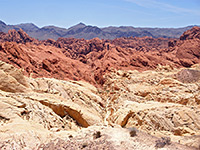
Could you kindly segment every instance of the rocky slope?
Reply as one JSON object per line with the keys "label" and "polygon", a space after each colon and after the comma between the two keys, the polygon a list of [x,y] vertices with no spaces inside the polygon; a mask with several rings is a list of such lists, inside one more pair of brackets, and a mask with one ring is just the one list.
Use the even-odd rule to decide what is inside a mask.
{"label": "rocky slope", "polygon": [[30,37],[22,30],[17,31],[13,30],[7,34],[3,33],[0,34],[0,139],[0,149],[118,149],[116,150],[125,149],[129,150],[136,149],[140,150],[145,149],[177,149],[184,150],[200,149],[200,135],[200,65],[199,67],[200,49],[199,28],[195,27],[187,31],[179,39],[169,39],[161,38],[157,39],[149,37],[135,38],[121,38],[113,40],[101,40],[97,38],[90,40],[67,38],[60,38],[56,41],[52,40],[39,41]]}
{"label": "rocky slope", "polygon": [[159,65],[169,65],[173,67],[182,67],[180,66],[189,67],[200,62],[200,39],[196,36],[192,36],[188,39],[182,39],[182,37],[187,35],[190,31],[198,34],[200,28],[196,27],[185,33],[181,36],[181,40],[168,39],[162,38],[155,39],[150,37],[136,38],[121,38],[113,40],[101,40],[97,38],[90,40],[67,38],[60,38],[56,41],[49,39],[50,40],[40,41],[36,40],[30,37],[22,30],[17,31],[13,30],[6,34],[1,34],[0,39],[0,60],[12,64],[16,67],[22,68],[25,74],[34,77],[53,77],[59,79],[63,79],[84,80],[96,86],[104,83],[103,75],[108,72],[112,68],[124,70],[135,70],[133,69],[142,70],[154,69]]}
{"label": "rocky slope", "polygon": [[100,28],[96,26],[86,25],[82,23],[80,23],[71,27],[67,29],[54,26],[47,26],[40,28],[35,25],[31,23],[27,23],[15,25],[8,25],[2,21],[0,21],[0,31],[3,32],[7,32],[12,29],[19,30],[20,28],[27,32],[30,36],[40,40],[45,40],[49,38],[56,40],[60,37],[64,37],[65,38],[69,37],[78,38],[91,39],[97,37],[101,39],[113,39],[123,37],[137,37],[150,36],[156,38],[160,37],[169,38],[179,38],[179,37],[183,32],[192,28],[194,26],[189,26],[181,28],[137,28],[129,26],[111,27],[113,26],[102,28]]}
{"label": "rocky slope", "polygon": [[[199,79],[189,83],[184,83],[179,81],[179,70],[163,67],[158,68],[157,71],[146,71],[142,73],[135,71],[126,71],[114,70],[105,76],[106,80],[104,86],[104,90],[95,88],[94,86],[82,81],[66,81],[48,78],[28,78],[23,76],[21,71],[3,62],[0,62],[0,109],[0,136],[1,140],[0,145],[1,149],[58,149],[62,148],[67,149],[126,149],[157,149],[163,147],[167,149],[194,149],[199,147],[200,123],[199,115],[200,109],[199,105],[200,101],[199,96]],[[194,66],[193,70],[200,72],[200,66]]]}

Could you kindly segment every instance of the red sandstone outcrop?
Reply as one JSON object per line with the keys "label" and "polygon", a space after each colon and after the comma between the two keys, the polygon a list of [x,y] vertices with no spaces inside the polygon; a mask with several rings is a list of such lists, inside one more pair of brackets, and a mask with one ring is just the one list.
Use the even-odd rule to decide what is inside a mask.
{"label": "red sandstone outcrop", "polygon": [[94,79],[91,75],[91,72],[88,66],[77,60],[74,60],[68,57],[67,57],[63,54],[61,49],[49,46],[39,45],[29,44],[31,43],[23,44],[17,44],[13,42],[5,42],[1,44],[0,49],[0,59],[5,62],[7,62],[19,68],[22,68],[23,71],[26,75],[34,77],[50,77],[68,80],[66,79],[79,80],[83,79],[92,83],[95,83]]}
{"label": "red sandstone outcrop", "polygon": [[30,37],[24,32],[22,30],[18,31],[12,30],[7,34],[1,33],[0,36],[1,41],[0,48],[0,59],[23,69],[26,75],[31,75],[34,77],[52,77],[62,79],[85,80],[95,84],[103,84],[104,82],[103,75],[111,69],[113,68],[125,70],[144,70],[153,69],[159,65],[169,65],[173,67],[182,67],[180,66],[189,67],[200,62],[200,42],[199,35],[200,31],[198,27],[195,27],[181,35],[181,40],[175,39],[177,40],[161,38],[156,39],[150,37],[136,38],[120,38],[113,40],[102,40],[95,38],[91,40],[68,38],[60,38],[56,41],[51,39],[40,42]]}
{"label": "red sandstone outcrop", "polygon": [[21,29],[18,31],[17,31],[13,29],[14,30],[10,30],[9,29],[8,34],[0,33],[0,42],[3,41],[13,42],[20,43],[24,43],[22,44],[29,42],[38,42],[37,40],[31,37],[25,32]]}
{"label": "red sandstone outcrop", "polygon": [[192,39],[196,38],[200,39],[200,28],[196,26],[194,27],[190,30],[185,31],[182,35],[181,34],[180,40]]}
{"label": "red sandstone outcrop", "polygon": [[185,32],[183,34],[180,38],[180,41],[174,41],[174,46],[171,46],[171,51],[177,54],[175,54],[182,66],[187,67],[191,67],[193,64],[200,63],[200,59],[199,61],[200,55],[200,28],[198,27],[193,27],[192,29]]}

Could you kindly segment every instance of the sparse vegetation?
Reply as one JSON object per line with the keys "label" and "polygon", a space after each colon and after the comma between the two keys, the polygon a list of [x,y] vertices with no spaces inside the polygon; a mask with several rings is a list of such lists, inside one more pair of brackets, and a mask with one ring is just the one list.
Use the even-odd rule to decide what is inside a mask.
{"label": "sparse vegetation", "polygon": [[101,132],[99,131],[95,132],[93,135],[93,139],[96,139],[101,137]]}
{"label": "sparse vegetation", "polygon": [[155,147],[158,148],[162,148],[166,145],[170,145],[171,144],[171,140],[170,137],[161,137],[161,139],[157,140],[156,139],[156,143]]}
{"label": "sparse vegetation", "polygon": [[130,137],[134,137],[137,136],[136,130],[133,126],[132,128],[128,128],[130,136]]}

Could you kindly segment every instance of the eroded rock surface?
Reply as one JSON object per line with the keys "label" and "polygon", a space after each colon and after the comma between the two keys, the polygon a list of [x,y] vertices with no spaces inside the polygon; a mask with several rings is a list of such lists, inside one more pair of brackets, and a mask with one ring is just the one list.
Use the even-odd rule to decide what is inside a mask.
{"label": "eroded rock surface", "polygon": [[[108,96],[109,100],[109,104],[107,109],[108,117],[106,118],[109,124],[118,124],[124,127],[135,127],[151,134],[159,137],[166,136],[170,136],[172,139],[174,141],[191,146],[197,147],[200,139],[198,135],[200,135],[200,119],[199,117],[200,113],[199,100],[200,90],[200,85],[199,80],[193,80],[200,77],[199,70],[198,71],[199,66],[196,65],[196,67],[192,69],[184,69],[180,70],[174,69],[170,69],[170,67],[161,67],[157,68],[157,71],[146,71],[142,72],[134,71],[118,71],[114,70],[111,74],[106,75],[105,89],[107,92],[103,93]],[[185,76],[185,70],[187,75],[188,71],[190,76]],[[187,81],[194,81],[192,82],[185,82]]]}
{"label": "eroded rock surface", "polygon": [[0,60],[11,64],[22,69],[27,76],[38,77],[44,77],[55,78],[63,80],[84,80],[98,87],[104,84],[105,81],[103,77],[104,74],[109,73],[112,68],[119,70],[138,70],[142,71],[157,68],[158,65],[169,65],[173,67],[191,67],[192,65],[200,63],[200,50],[199,27],[195,27],[185,33],[180,37],[186,37],[188,38],[175,39],[146,37],[136,38],[120,38],[112,40],[102,40],[95,38],[90,40],[69,38],[60,38],[56,41],[52,40],[38,41],[29,37],[23,30],[17,31],[13,30],[6,34],[0,34]]}
{"label": "eroded rock surface", "polygon": [[[168,149],[189,149],[198,148],[200,131],[199,85],[199,81],[191,83],[185,83],[178,81],[176,77],[180,70],[160,66],[156,71],[147,71],[143,72],[114,70],[105,76],[106,81],[104,85],[104,90],[98,89],[92,85],[83,81],[66,81],[48,78],[25,78],[19,70],[1,61],[0,71],[7,75],[6,79],[12,78],[12,80],[0,80],[5,85],[12,83],[12,87],[17,87],[10,90],[0,89],[0,130],[1,148],[30,149],[66,148],[67,149],[73,148],[75,149],[79,148],[92,149],[96,148],[119,149],[127,148],[125,149],[146,149],[149,147],[156,150],[156,140],[162,137],[170,137],[172,145],[162,146]],[[136,136],[130,136],[130,128],[135,128]],[[94,139],[93,135],[99,131],[100,135]],[[193,69],[199,70],[197,64]],[[16,77],[21,76],[21,78]]]}

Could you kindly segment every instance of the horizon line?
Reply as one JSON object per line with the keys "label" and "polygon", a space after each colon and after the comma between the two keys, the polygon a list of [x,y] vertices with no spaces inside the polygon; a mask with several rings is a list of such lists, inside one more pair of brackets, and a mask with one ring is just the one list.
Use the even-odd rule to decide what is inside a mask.
{"label": "horizon line", "polygon": [[144,26],[140,25],[142,26],[126,25],[114,25],[100,26],[92,24],[86,24],[85,22],[81,21],[78,23],[68,26],[70,27],[59,26],[61,25],[49,24],[40,26],[33,22],[22,22],[14,24],[6,23],[5,21],[1,20],[0,21],[2,22],[9,26],[9,25],[12,26],[24,24],[32,24],[41,29],[42,28],[52,26],[60,28],[69,29],[71,27],[75,26],[79,24],[83,24],[87,26],[91,26],[101,28],[116,27],[126,27],[141,28],[181,28],[193,26],[200,26],[200,25],[195,24],[191,24],[179,26]]}

